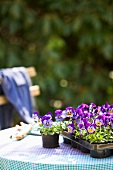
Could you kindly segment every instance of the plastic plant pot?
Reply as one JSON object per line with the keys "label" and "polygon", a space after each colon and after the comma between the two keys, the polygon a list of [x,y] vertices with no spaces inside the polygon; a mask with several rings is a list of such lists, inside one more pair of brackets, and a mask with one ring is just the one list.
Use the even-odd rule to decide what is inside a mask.
{"label": "plastic plant pot", "polygon": [[50,135],[46,135],[42,134],[42,146],[45,148],[54,148],[59,147],[59,134]]}

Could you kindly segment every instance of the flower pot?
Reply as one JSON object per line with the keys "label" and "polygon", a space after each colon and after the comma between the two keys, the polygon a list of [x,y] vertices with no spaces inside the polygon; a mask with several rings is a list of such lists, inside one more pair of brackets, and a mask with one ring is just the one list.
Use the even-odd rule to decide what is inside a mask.
{"label": "flower pot", "polygon": [[42,146],[45,148],[54,148],[59,147],[59,134],[50,135],[46,135],[42,134]]}
{"label": "flower pot", "polygon": [[71,144],[71,140],[67,138],[63,137],[63,143],[67,144]]}

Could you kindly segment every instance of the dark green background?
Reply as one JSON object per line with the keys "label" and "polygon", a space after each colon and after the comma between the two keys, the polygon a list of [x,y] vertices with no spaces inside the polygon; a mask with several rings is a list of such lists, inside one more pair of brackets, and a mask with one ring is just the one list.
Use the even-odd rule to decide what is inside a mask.
{"label": "dark green background", "polygon": [[51,0],[1,0],[0,3],[0,68],[3,68],[19,66],[23,66],[27,67],[31,66],[35,66],[37,71],[37,77],[33,78],[33,84],[39,84],[41,90],[41,94],[36,100],[39,110],[42,115],[49,111],[55,112],[54,111],[59,108],[63,109],[70,105],[76,108],[81,103],[89,103],[93,102],[99,105],[103,104],[107,101],[113,104],[113,82],[109,77],[109,73],[113,68],[113,1],[103,0]]}

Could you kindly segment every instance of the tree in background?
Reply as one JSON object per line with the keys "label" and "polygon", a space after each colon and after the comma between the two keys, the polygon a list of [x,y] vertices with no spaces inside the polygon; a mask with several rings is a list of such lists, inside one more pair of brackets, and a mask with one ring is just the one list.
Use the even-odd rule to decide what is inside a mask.
{"label": "tree in background", "polygon": [[38,73],[36,78],[32,81],[40,85],[41,90],[41,94],[37,99],[37,103],[41,114],[45,114],[45,112],[54,110],[60,108],[62,109],[70,105],[74,107],[82,103],[89,103],[93,102],[99,105],[103,104],[107,101],[113,104],[113,83],[109,77],[109,73],[113,68],[113,5],[112,1],[104,0],[92,1],[86,0],[81,1],[79,0],[40,0],[36,1],[28,0],[1,0],[0,3],[0,68],[19,66],[35,66]]}

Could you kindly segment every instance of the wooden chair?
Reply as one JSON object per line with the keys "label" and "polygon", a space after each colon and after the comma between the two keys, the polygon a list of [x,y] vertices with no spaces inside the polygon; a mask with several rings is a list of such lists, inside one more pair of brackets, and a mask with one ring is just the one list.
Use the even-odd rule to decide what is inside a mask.
{"label": "wooden chair", "polygon": [[[34,85],[30,87],[30,90],[31,94],[33,97],[41,95],[40,94],[40,89],[39,85]],[[28,74],[31,78],[36,76],[37,75],[36,71],[34,67],[30,67],[26,68],[26,69],[28,73]],[[9,102],[5,96],[3,95],[1,95],[0,98],[0,105],[3,105],[8,103]]]}

